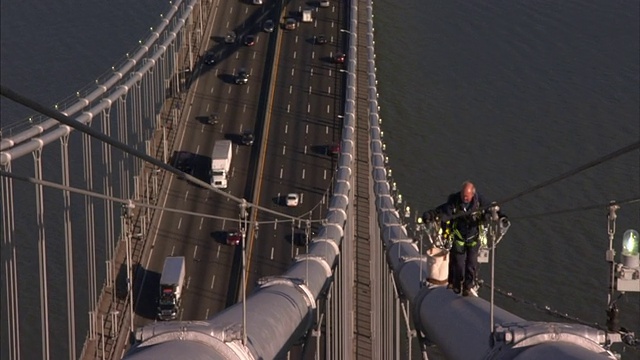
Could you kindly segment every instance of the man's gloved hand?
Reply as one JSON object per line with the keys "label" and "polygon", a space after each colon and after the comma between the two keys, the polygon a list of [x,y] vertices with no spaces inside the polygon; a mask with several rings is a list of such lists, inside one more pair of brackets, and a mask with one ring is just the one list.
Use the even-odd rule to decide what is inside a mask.
{"label": "man's gloved hand", "polygon": [[423,218],[424,222],[430,222],[435,221],[438,217],[438,215],[436,211],[434,210],[428,210],[423,214]]}

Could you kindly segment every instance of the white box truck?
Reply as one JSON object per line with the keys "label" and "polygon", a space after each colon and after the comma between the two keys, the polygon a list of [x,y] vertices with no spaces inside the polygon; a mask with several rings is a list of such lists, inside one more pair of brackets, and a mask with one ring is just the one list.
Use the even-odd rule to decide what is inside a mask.
{"label": "white box truck", "polygon": [[302,11],[302,17],[301,21],[306,23],[311,22],[313,21],[312,10],[313,9],[305,9],[303,10]]}
{"label": "white box truck", "polygon": [[232,142],[229,140],[219,140],[215,142],[212,156],[211,171],[211,184],[215,187],[223,189],[227,188],[228,182],[228,175],[230,170],[232,158]]}
{"label": "white box truck", "polygon": [[185,258],[181,256],[175,257],[167,257],[165,260],[160,280],[158,304],[158,318],[161,320],[173,320],[177,317],[184,285],[186,272],[185,263]]}

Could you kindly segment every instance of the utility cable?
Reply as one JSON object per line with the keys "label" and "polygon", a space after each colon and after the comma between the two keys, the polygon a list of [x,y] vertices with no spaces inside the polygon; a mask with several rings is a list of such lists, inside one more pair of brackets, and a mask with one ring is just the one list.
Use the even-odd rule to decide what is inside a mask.
{"label": "utility cable", "polygon": [[[106,195],[92,191],[61,185],[57,183],[25,176],[19,175],[13,173],[0,170],[0,177],[6,177],[30,183],[41,185],[45,187],[68,191],[72,193],[79,194],[126,205],[130,204],[136,207],[160,210],[187,215],[227,221],[230,222],[236,222],[245,221],[235,218],[231,218],[220,216],[177,209],[149,204],[142,202]],[[298,222],[303,222],[310,221],[314,223],[323,221],[321,220],[312,220],[304,219],[300,217],[284,216],[284,219],[278,221],[292,220]],[[259,225],[276,223],[278,219],[271,221],[260,221],[252,222]]]}
{"label": "utility cable", "polygon": [[[588,206],[577,208],[566,209],[555,211],[515,217],[510,217],[511,220],[519,220],[535,218],[564,214],[568,213],[579,212],[597,209],[603,209],[608,207],[613,204],[610,202],[608,203]],[[625,205],[640,202],[640,196],[635,198],[619,201],[615,201],[612,203],[619,205]]]}
{"label": "utility cable", "polygon": [[539,184],[521,192],[497,202],[499,204],[503,204],[547,186],[572,176],[583,171],[622,155],[634,150],[640,149],[640,141],[639,141],[626,146],[600,158],[585,164],[574,169],[549,180],[543,182]]}
{"label": "utility cable", "polygon": [[[215,192],[240,204],[246,201],[216,188],[210,184],[183,172],[130,146],[100,132],[56,110],[50,109],[33,100],[22,95],[0,84],[0,94],[30,109],[43,114],[77,130],[102,141],[129,154],[174,174],[184,178],[191,182]],[[247,202],[249,207],[254,207],[261,211],[267,212],[276,216],[292,219],[297,219],[297,218],[271,209]]]}

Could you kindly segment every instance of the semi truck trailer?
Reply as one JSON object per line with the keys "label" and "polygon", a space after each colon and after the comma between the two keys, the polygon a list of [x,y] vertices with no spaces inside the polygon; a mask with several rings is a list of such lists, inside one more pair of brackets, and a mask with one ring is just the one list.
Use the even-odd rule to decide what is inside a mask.
{"label": "semi truck trailer", "polygon": [[161,320],[173,320],[177,317],[182,296],[186,273],[185,258],[180,255],[175,257],[167,257],[165,260],[160,280],[158,304],[158,318]]}
{"label": "semi truck trailer", "polygon": [[211,171],[211,185],[217,188],[226,189],[228,185],[228,177],[231,165],[232,157],[232,142],[229,140],[219,140],[215,142],[212,156]]}

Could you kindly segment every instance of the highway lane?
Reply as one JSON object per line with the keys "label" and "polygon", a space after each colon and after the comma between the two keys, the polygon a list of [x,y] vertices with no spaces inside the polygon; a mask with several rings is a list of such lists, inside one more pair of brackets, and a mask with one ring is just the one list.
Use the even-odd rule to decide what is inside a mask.
{"label": "highway lane", "polygon": [[[273,105],[271,114],[267,153],[259,198],[259,205],[314,221],[313,227],[317,228],[318,222],[325,214],[332,178],[337,160],[326,153],[327,146],[337,143],[340,139],[343,90],[343,74],[337,70],[341,67],[329,61],[332,55],[344,49],[340,31],[344,10],[334,4],[329,8],[321,8],[314,12],[314,23],[299,23],[298,30],[282,31],[282,39],[276,64]],[[271,275],[280,275],[290,265],[292,257],[305,252],[304,247],[291,244],[292,233],[304,232],[305,223],[280,222],[273,224],[262,225],[253,245],[248,282],[249,289],[253,288],[260,277]],[[301,193],[301,204],[295,208],[286,208],[281,198],[290,192]],[[306,4],[300,0],[289,4],[283,11],[284,16],[296,13]],[[329,44],[316,45],[313,38],[321,34],[331,40]],[[259,213],[258,221],[271,221],[274,217]]]}
{"label": "highway lane", "polygon": [[[211,67],[198,63],[192,83],[193,95],[189,97],[186,120],[179,134],[176,149],[201,155],[204,160],[211,155],[214,141],[225,138],[237,141],[237,135],[247,128],[259,130],[262,125],[258,112],[268,90],[273,92],[273,110],[271,114],[265,163],[258,201],[260,205],[293,215],[299,215],[311,212],[311,219],[319,220],[326,211],[326,199],[335,167],[335,159],[324,153],[326,146],[338,142],[341,133],[342,91],[343,74],[337,72],[338,66],[328,61],[330,55],[342,49],[338,6],[318,10],[313,24],[303,24],[294,32],[283,34],[274,77],[274,89],[263,88],[266,58],[271,34],[261,31],[262,24],[268,17],[279,22],[280,15],[274,1],[259,7],[240,2],[221,0],[216,9],[214,23],[204,32],[211,40],[207,50],[216,54],[217,63]],[[219,194],[198,187],[172,176],[166,184],[162,206],[205,214],[214,214],[227,220],[164,212],[160,215],[155,233],[150,234],[148,258],[137,271],[136,280],[145,279],[136,300],[136,327],[155,321],[155,310],[159,279],[164,258],[170,255],[184,255],[187,260],[187,282],[179,320],[197,320],[209,318],[235,301],[237,284],[233,273],[239,271],[239,249],[222,243],[222,230],[237,228],[238,206]],[[281,274],[289,264],[292,256],[305,249],[290,244],[291,222],[261,225],[253,240],[250,273],[248,284],[250,290],[260,276]],[[256,163],[260,155],[257,146],[251,148],[235,144],[228,192],[251,200]],[[231,45],[223,43],[227,31],[235,31],[239,41],[247,34],[257,34],[255,46],[246,47],[238,43]],[[279,203],[279,196],[293,191],[302,193],[300,207],[288,209]],[[234,77],[242,67],[251,74],[248,85],[235,85]],[[212,112],[219,113],[219,124],[212,126],[202,120]],[[332,42],[321,46],[314,43],[312,37],[324,33]],[[273,216],[260,213],[256,220],[273,220]]]}
{"label": "highway lane", "polygon": [[[230,277],[235,248],[224,244],[222,231],[238,227],[234,220],[238,218],[238,206],[221,195],[171,176],[166,185],[166,198],[160,200],[163,206],[204,214],[214,214],[228,220],[214,220],[195,215],[187,215],[164,212],[160,215],[156,231],[151,237],[148,261],[138,270],[137,278],[145,278],[136,302],[136,327],[155,321],[155,307],[161,270],[165,257],[171,255],[184,255],[187,260],[187,281],[179,320],[196,320],[208,318],[228,305],[227,291],[230,285]],[[247,47],[240,43],[242,37],[256,30],[248,19],[259,19],[265,16],[266,8],[252,6],[241,2],[221,0],[216,8],[212,25],[205,30],[205,35],[210,38],[210,47],[206,50],[216,53],[217,63],[210,67],[199,62],[193,73],[192,90],[188,98],[186,123],[181,124],[176,150],[188,151],[199,155],[202,162],[198,167],[198,173],[206,177],[208,162],[212,152],[214,141],[226,138],[237,140],[241,130],[255,127],[260,96],[268,34],[259,34],[255,46]],[[251,149],[235,143],[231,174],[227,191],[235,196],[244,197],[247,187],[247,177],[251,162]],[[248,85],[235,85],[234,77],[242,67],[251,74]],[[238,43],[229,45],[224,43],[224,36],[229,30],[238,33]],[[202,120],[212,112],[219,113],[219,124],[211,126]]]}

